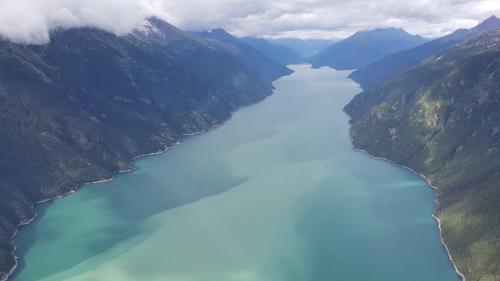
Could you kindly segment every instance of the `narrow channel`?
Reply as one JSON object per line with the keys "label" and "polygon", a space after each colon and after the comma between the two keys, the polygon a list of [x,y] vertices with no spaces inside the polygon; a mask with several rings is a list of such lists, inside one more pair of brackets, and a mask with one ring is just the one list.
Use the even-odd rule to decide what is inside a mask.
{"label": "narrow channel", "polygon": [[118,176],[114,181],[84,187],[77,193],[39,208],[39,220],[23,229],[17,239],[22,257],[22,266],[15,281],[85,281],[130,281],[134,280],[163,281],[239,281],[458,281],[440,241],[436,223],[431,216],[434,205],[434,191],[427,187],[425,182],[408,171],[351,150],[348,119],[341,109],[361,89],[346,76],[350,73],[325,68],[313,69],[306,65],[296,65],[294,74],[276,81],[275,94],[260,103],[240,110],[224,125],[215,130],[191,137],[167,153],[137,160],[135,172]]}

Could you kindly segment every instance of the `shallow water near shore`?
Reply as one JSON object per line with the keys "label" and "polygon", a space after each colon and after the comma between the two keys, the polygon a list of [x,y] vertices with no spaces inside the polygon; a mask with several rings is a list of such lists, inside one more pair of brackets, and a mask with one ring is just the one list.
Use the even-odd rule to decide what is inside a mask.
{"label": "shallow water near shore", "polygon": [[136,171],[118,176],[114,181],[86,186],[77,193],[41,207],[39,220],[22,229],[16,240],[22,257],[20,270],[14,280],[21,281],[98,280],[107,281],[157,280],[230,281],[323,281],[459,281],[440,242],[436,223],[431,216],[434,205],[434,191],[421,179],[410,172],[352,150],[348,130],[348,118],[341,109],[361,89],[346,77],[349,73],[325,68],[313,69],[305,65],[293,66],[296,73],[275,82],[276,90],[273,96],[255,105],[239,110],[223,127],[190,138],[165,154],[140,159],[136,163]]}

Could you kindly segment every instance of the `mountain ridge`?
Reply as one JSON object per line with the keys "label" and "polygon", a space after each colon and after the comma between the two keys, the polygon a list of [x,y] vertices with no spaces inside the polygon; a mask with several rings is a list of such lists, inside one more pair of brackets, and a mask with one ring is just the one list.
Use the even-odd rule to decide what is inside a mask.
{"label": "mountain ridge", "polygon": [[285,45],[273,42],[263,38],[251,37],[244,37],[239,39],[246,43],[265,54],[270,58],[284,65],[304,63],[306,59],[294,50]]}
{"label": "mountain ridge", "polygon": [[251,70],[228,48],[185,32],[159,19],[150,18],[144,27],[125,36],[117,36],[108,32],[92,28],[79,28],[52,31],[50,43],[43,45],[25,45],[4,41],[0,42],[0,171],[0,279],[5,279],[16,263],[12,252],[14,248],[11,239],[18,225],[30,221],[34,215],[33,204],[71,192],[84,183],[110,178],[119,171],[131,169],[131,159],[139,155],[160,151],[178,142],[184,135],[212,128],[228,119],[237,108],[258,102],[273,93],[272,79],[288,72],[285,67],[270,61],[266,65],[269,69],[255,67]]}
{"label": "mountain ridge", "polygon": [[[194,32],[194,35],[216,43],[229,49],[251,70],[259,73],[261,79],[268,81],[272,81],[282,76],[291,74],[293,71],[269,57],[259,50],[240,40],[221,28],[208,31]],[[258,69],[262,71],[255,71]]]}
{"label": "mountain ridge", "polygon": [[500,236],[498,200],[500,200],[500,173],[497,169],[500,165],[500,115],[498,111],[500,104],[500,28],[473,38],[444,51],[385,82],[358,95],[344,108],[351,117],[351,132],[354,146],[367,151],[372,155],[388,159],[399,165],[406,166],[427,177],[437,189],[437,207],[434,214],[441,220],[442,236],[458,268],[468,280],[495,281],[500,279]]}
{"label": "mountain ridge", "polygon": [[273,39],[267,39],[273,42],[286,46],[299,54],[304,58],[308,59],[325,49],[328,46],[335,42],[335,40],[319,39],[308,39],[286,38],[277,38]]}
{"label": "mountain ridge", "polygon": [[349,37],[328,47],[320,53],[314,56],[311,60],[313,67],[329,66],[339,70],[349,70],[358,68],[373,62],[389,54],[406,49],[412,48],[425,42],[426,40],[419,36],[410,34],[400,28],[380,28],[378,29],[359,31]]}
{"label": "mountain ridge", "polygon": [[353,72],[349,77],[360,84],[365,89],[389,79],[394,75],[412,66],[417,64],[423,60],[432,56],[439,52],[444,50],[456,44],[458,44],[479,34],[479,33],[488,31],[492,29],[500,27],[500,19],[493,15],[488,18],[476,26],[470,29],[460,29],[450,34],[430,41],[416,47],[391,54],[372,63],[358,69]]}

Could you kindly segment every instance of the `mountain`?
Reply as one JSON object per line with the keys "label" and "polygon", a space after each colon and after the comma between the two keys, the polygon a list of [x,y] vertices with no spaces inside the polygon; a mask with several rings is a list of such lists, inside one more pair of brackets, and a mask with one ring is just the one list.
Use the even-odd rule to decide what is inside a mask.
{"label": "mountain", "polygon": [[428,58],[454,45],[465,41],[481,33],[500,27],[500,19],[494,16],[491,16],[479,25],[471,29],[460,29],[451,34],[431,41],[411,49],[402,51],[388,56],[378,61],[360,68],[351,74],[350,78],[359,83],[364,89],[382,82],[388,79],[394,75],[408,68],[417,64],[423,60]]}
{"label": "mountain", "polygon": [[0,194],[0,279],[4,278],[15,263],[11,239],[17,225],[29,222],[34,216],[33,204],[71,192],[84,183],[110,178],[118,172],[131,169],[131,159],[139,155],[163,150],[179,141],[183,135],[209,129],[228,119],[233,111],[240,107],[260,101],[272,93],[272,79],[289,72],[286,68],[271,61],[260,66],[257,62],[250,70],[235,50],[182,31],[158,19],[152,18],[145,23],[143,28],[121,37],[97,29],[81,28],[52,31],[50,43],[36,46],[15,44],[8,41],[0,41]]}
{"label": "mountain", "polygon": [[384,28],[358,32],[351,36],[339,42],[335,43],[313,57],[311,61],[314,67],[328,66],[341,70],[348,70],[362,67],[378,60],[392,53],[411,48],[423,43],[427,40],[419,36],[409,34],[402,29],[392,28]]}
{"label": "mountain", "polygon": [[396,76],[391,80],[357,95],[345,109],[352,118],[351,131],[355,147],[368,151],[372,155],[389,159],[400,165],[404,165],[425,176],[437,187],[437,208],[435,212],[442,223],[442,235],[459,270],[471,281],[500,280],[500,140],[500,29],[479,36],[447,50]]}
{"label": "mountain", "polygon": [[268,40],[263,38],[249,37],[244,37],[239,39],[240,40],[258,50],[274,60],[284,65],[303,63],[306,60],[294,50],[284,45],[279,44]]}
{"label": "mountain", "polygon": [[233,36],[222,29],[215,29],[210,31],[195,32],[194,35],[211,41],[227,49],[234,54],[251,70],[259,74],[260,78],[266,81],[272,81],[282,76],[290,74],[294,71],[273,60],[260,51]]}
{"label": "mountain", "polygon": [[310,39],[288,38],[277,38],[275,39],[269,39],[269,41],[282,45],[286,46],[299,54],[304,58],[309,58],[324,50],[327,47],[333,43],[333,40],[317,39]]}

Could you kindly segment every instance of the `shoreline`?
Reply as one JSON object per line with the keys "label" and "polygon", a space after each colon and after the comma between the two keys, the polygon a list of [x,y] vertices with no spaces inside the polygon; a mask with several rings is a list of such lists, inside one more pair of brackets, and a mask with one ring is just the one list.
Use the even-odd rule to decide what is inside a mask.
{"label": "shoreline", "polygon": [[[433,184],[429,178],[422,174],[417,172],[411,168],[403,165],[398,164],[391,160],[386,158],[372,155],[367,151],[361,148],[357,148],[354,144],[354,140],[351,133],[350,128],[348,134],[349,136],[352,150],[358,152],[362,153],[372,159],[376,160],[380,160],[388,163],[396,167],[405,169],[424,180],[427,186],[435,191],[435,196],[434,200],[435,206],[439,204],[438,195],[438,188]],[[440,242],[448,257],[448,259],[458,277],[463,281],[466,281],[466,277],[458,268],[453,258],[444,238],[442,234],[442,225],[441,220],[437,217],[433,211],[431,216],[437,223],[438,230]],[[351,119],[351,116],[343,109],[344,113]],[[359,85],[360,84],[349,77],[347,77],[355,83]],[[349,127],[351,127],[351,123],[349,120]]]}
{"label": "shoreline", "polygon": [[[396,167],[405,169],[424,180],[427,186],[435,191],[435,197],[434,201],[435,205],[439,203],[438,198],[438,188],[432,184],[432,182],[424,175],[417,172],[411,168],[403,165],[398,164],[391,160],[386,158],[372,155],[367,151],[363,149],[357,148],[354,144],[352,136],[350,136],[351,142],[351,146],[353,151],[359,152],[364,154],[370,158],[376,160],[380,160],[388,163]],[[466,281],[465,275],[459,270],[442,235],[442,230],[441,221],[433,212],[432,217],[437,223],[440,241],[448,257],[448,259],[458,277],[463,281]]]}
{"label": "shoreline", "polygon": [[[141,154],[131,158],[130,163],[131,168],[126,170],[120,170],[113,172],[113,174],[110,178],[98,180],[80,184],[76,186],[70,191],[47,198],[33,203],[32,207],[34,211],[36,206],[63,198],[77,192],[80,189],[87,185],[91,185],[113,181],[117,175],[128,173],[135,171],[135,167],[134,162],[141,158],[163,154],[183,142],[183,136],[185,138],[209,132],[219,128],[223,126],[232,119],[235,112],[262,102],[274,94],[275,87],[274,86],[274,82],[285,77],[292,75],[295,71],[276,79],[272,83],[272,91],[258,100],[247,104],[244,104],[234,109],[230,110],[229,115],[225,120],[220,121],[220,123],[211,126],[211,127],[190,133],[186,133],[178,135],[179,139],[169,146],[168,145],[156,152]],[[9,281],[18,268],[19,262],[18,264],[19,257],[16,255],[17,247],[15,243],[15,239],[20,229],[25,226],[29,225],[35,221],[37,217],[37,213],[35,211],[34,214],[31,218],[17,224],[13,233],[10,238],[10,242],[13,247],[11,254],[14,259],[14,264],[10,270],[3,275],[0,271],[0,281]]]}
{"label": "shoreline", "polygon": [[[172,144],[166,146],[158,151],[149,153],[141,154],[133,157],[129,160],[131,168],[124,170],[115,171],[110,178],[98,180],[80,184],[73,189],[67,192],[53,196],[52,197],[35,202],[32,206],[33,210],[38,205],[61,199],[75,193],[80,189],[87,185],[91,185],[109,182],[114,180],[120,174],[130,173],[135,171],[135,161],[139,160],[139,159],[151,156],[160,155],[167,152],[184,141],[183,137],[186,138],[209,132],[217,129],[223,126],[233,118],[233,113],[264,101],[274,94],[274,89],[270,94],[263,97],[260,100],[244,105],[232,110],[227,118],[219,123],[211,126],[211,127],[190,133],[186,133],[178,135],[179,139]],[[15,239],[21,228],[29,225],[35,221],[38,215],[36,213],[29,219],[21,222],[17,224],[13,233],[10,238],[10,242],[13,247],[11,254],[14,259],[14,265],[4,276],[0,275],[0,281],[10,281],[12,277],[18,268],[19,262],[18,264],[19,257],[16,255],[17,247],[15,243]],[[288,75],[281,77],[282,78],[288,76]]]}
{"label": "shoreline", "polygon": [[[130,169],[115,171],[113,175],[109,178],[102,179],[81,184],[78,185],[70,191],[47,198],[33,203],[33,210],[39,205],[47,203],[64,198],[77,192],[82,188],[88,185],[94,185],[114,181],[116,177],[122,174],[131,173],[136,170],[135,163],[139,159],[163,154],[174,148],[178,145],[182,144],[183,140],[181,138],[175,142],[158,151],[138,155],[130,159]],[[20,257],[16,255],[18,246],[15,243],[15,239],[22,227],[32,224],[39,215],[35,212],[33,216],[30,218],[17,224],[14,232],[11,236],[10,241],[14,247],[11,253],[14,258],[14,265],[5,275],[0,281],[7,281],[11,280],[19,265],[18,261]],[[197,135],[211,131],[223,126],[226,122],[232,118],[232,114],[228,119],[207,129],[197,131],[193,133],[183,134],[179,135],[182,137],[188,137]],[[239,108],[240,109],[246,107],[246,106]]]}
{"label": "shoreline", "polygon": [[[53,196],[36,202],[32,204],[33,211],[36,206],[63,198],[75,193],[80,189],[87,185],[91,185],[113,181],[115,177],[121,174],[130,173],[135,171],[135,161],[143,158],[162,154],[174,148],[184,141],[183,137],[186,138],[209,132],[217,129],[223,126],[233,118],[233,113],[264,101],[274,94],[274,88],[271,93],[263,97],[259,100],[239,107],[230,111],[229,117],[219,123],[205,129],[203,129],[190,133],[186,133],[178,135],[179,139],[169,146],[168,145],[156,152],[141,154],[131,158],[130,163],[131,169],[115,171],[110,178],[93,181],[77,185],[74,189],[64,193]],[[14,233],[11,235],[10,242],[13,247],[11,254],[14,259],[14,265],[4,276],[0,275],[0,281],[10,281],[12,277],[18,268],[19,263],[18,262],[19,258],[16,254],[17,248],[15,244],[15,239],[19,231],[22,227],[27,226],[34,222],[37,217],[37,213],[34,213],[33,217],[27,220],[21,222],[16,225]],[[279,78],[282,78],[291,75],[291,74]]]}

